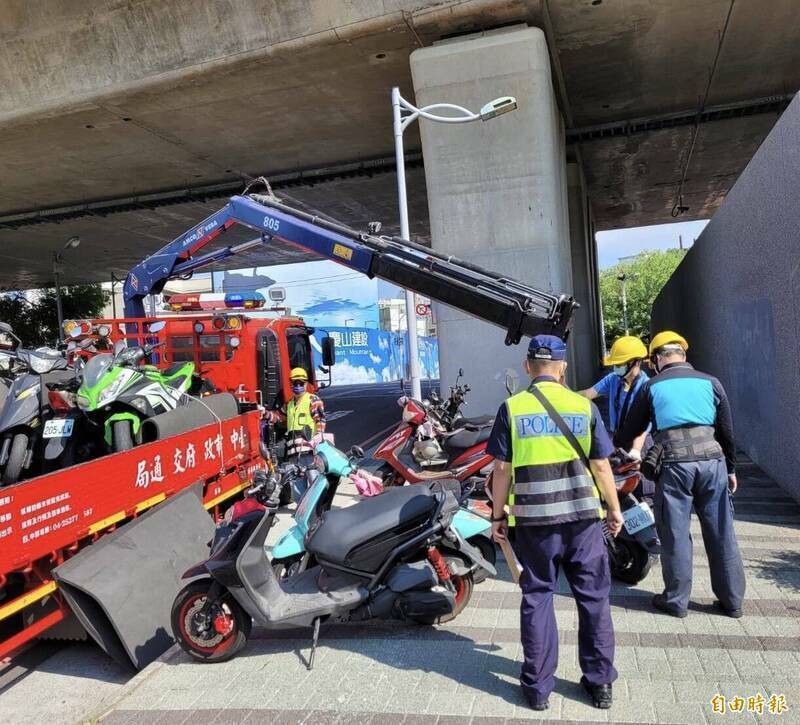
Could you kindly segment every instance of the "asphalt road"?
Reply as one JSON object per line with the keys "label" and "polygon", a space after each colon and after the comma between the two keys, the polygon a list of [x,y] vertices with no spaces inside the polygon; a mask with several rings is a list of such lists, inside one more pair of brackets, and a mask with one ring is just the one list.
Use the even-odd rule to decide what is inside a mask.
{"label": "asphalt road", "polygon": [[[404,394],[399,382],[338,386],[323,390],[320,395],[324,402],[328,421],[327,430],[335,435],[335,445],[344,451],[354,444],[362,446],[369,455],[372,451],[400,421],[401,410],[397,403],[397,399]],[[433,388],[438,390],[439,380],[422,382],[423,397]]]}

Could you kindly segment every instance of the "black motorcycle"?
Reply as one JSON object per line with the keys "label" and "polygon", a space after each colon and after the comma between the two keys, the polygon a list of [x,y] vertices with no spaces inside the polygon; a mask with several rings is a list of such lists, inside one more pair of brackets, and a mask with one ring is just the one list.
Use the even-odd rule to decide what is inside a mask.
{"label": "black motorcycle", "polygon": [[360,621],[383,618],[399,618],[427,625],[456,617],[466,606],[472,593],[474,573],[480,568],[494,575],[494,567],[451,526],[460,504],[450,491],[434,491],[422,486],[398,487],[345,508],[323,512],[306,537],[306,548],[318,564],[279,581],[264,547],[267,534],[275,522],[279,491],[274,477],[260,470],[249,496],[233,505],[215,531],[210,558],[186,571],[182,578],[197,578],[179,591],[172,608],[172,628],[179,645],[195,660],[218,663],[236,655],[246,643],[253,620],[262,627],[311,626],[314,632],[308,668],[312,667],[321,622]]}
{"label": "black motorcycle", "polygon": [[487,415],[469,418],[462,416],[461,409],[466,401],[467,394],[472,390],[468,384],[460,384],[460,380],[464,374],[463,368],[459,368],[455,384],[450,389],[448,398],[443,400],[436,391],[431,391],[427,399],[423,401],[423,405],[428,413],[439,425],[444,431],[451,432],[463,428],[476,429],[491,426],[495,417]]}
{"label": "black motorcycle", "polygon": [[623,451],[617,450],[610,459],[624,522],[623,526],[617,537],[611,536],[604,524],[606,541],[608,549],[610,570],[613,577],[624,583],[632,585],[639,583],[646,577],[660,552],[660,543],[657,533],[653,513],[647,501],[638,499],[633,493],[639,488],[641,476],[638,469],[638,462],[629,459]]}

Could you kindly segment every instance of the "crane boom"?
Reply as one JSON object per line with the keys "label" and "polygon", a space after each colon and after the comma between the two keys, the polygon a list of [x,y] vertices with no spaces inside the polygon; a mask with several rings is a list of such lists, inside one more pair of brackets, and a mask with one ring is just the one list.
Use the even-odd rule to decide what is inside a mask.
{"label": "crane boom", "polygon": [[[506,344],[517,344],[522,337],[543,333],[554,334],[567,339],[577,304],[571,296],[549,293],[407,240],[362,232],[287,205],[271,195],[248,193],[231,197],[224,207],[141,262],[129,272],[124,287],[126,318],[144,317],[144,297],[162,290],[167,281],[277,239],[367,275],[384,279],[506,329]],[[260,238],[196,256],[203,247],[236,223],[261,232]]]}

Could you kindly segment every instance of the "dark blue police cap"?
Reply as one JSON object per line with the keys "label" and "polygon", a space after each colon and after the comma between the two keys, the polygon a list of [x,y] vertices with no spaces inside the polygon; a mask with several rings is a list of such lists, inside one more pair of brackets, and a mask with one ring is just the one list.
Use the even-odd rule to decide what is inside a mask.
{"label": "dark blue police cap", "polygon": [[566,345],[563,340],[556,336],[545,334],[541,334],[532,338],[529,344],[528,351],[528,357],[532,359],[543,360],[562,361],[566,359]]}

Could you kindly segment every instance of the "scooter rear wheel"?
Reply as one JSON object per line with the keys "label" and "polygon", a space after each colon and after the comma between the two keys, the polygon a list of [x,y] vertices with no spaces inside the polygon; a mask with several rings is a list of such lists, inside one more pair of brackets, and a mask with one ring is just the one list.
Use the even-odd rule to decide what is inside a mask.
{"label": "scooter rear wheel", "polygon": [[612,576],[625,584],[634,585],[645,579],[651,568],[654,559],[644,547],[636,541],[618,536],[614,541],[616,553],[609,552],[609,563]]}
{"label": "scooter rear wheel", "polygon": [[236,601],[229,595],[224,596],[221,600],[213,605],[207,621],[203,620],[200,613],[206,601],[212,581],[206,579],[190,583],[180,591],[173,604],[171,618],[173,633],[181,648],[195,660],[208,663],[222,662],[232,658],[244,647],[251,630],[252,620]]}
{"label": "scooter rear wheel", "polygon": [[455,606],[452,612],[448,614],[434,617],[412,617],[413,621],[423,625],[443,624],[451,621],[461,614],[468,604],[471,598],[474,588],[473,573],[468,573],[462,576],[458,575],[452,575],[451,580],[455,587]]}

